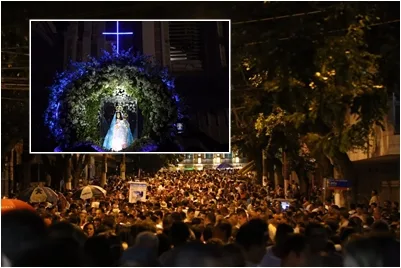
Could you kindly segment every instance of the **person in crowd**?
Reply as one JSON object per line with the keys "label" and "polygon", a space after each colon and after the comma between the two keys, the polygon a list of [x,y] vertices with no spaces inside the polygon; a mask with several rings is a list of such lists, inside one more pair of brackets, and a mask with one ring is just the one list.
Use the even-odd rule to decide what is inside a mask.
{"label": "person in crowd", "polygon": [[[141,180],[148,184],[146,202],[129,203],[129,184],[116,176],[109,177],[106,187],[107,196],[87,200],[75,199],[73,193],[64,193],[66,204],[32,204],[36,211],[9,211],[2,214],[2,259],[10,266],[195,266],[319,266],[325,267],[346,265],[367,266],[398,264],[390,256],[400,256],[390,250],[388,254],[380,249],[379,243],[383,243],[383,248],[399,247],[400,216],[398,203],[385,201],[382,206],[375,202],[370,204],[354,203],[348,208],[336,206],[330,198],[323,200],[322,191],[318,186],[313,186],[307,195],[301,192],[298,187],[288,186],[300,198],[290,202],[290,206],[284,209],[274,199],[285,195],[283,186],[264,188],[251,176],[245,180],[235,171],[204,170],[206,171],[162,172],[141,175]],[[93,183],[98,184],[96,178]]]}
{"label": "person in crowd", "polygon": [[142,232],[136,237],[135,246],[131,247],[124,251],[121,261],[124,266],[135,266],[133,267],[143,266],[147,267],[154,266],[159,266],[158,258],[159,248],[159,238],[156,233],[145,231],[147,232]]}
{"label": "person in crowd", "polygon": [[215,227],[213,230],[213,238],[216,238],[221,240],[224,244],[228,244],[232,234],[232,227],[230,223],[226,221],[220,221]]}
{"label": "person in crowd", "polygon": [[372,190],[371,195],[370,202],[369,200],[369,204],[370,206],[373,202],[374,203],[378,206],[380,206],[380,202],[377,190]]}
{"label": "person in crowd", "polygon": [[281,265],[282,255],[282,248],[286,242],[289,235],[294,233],[293,229],[290,225],[286,224],[278,224],[274,239],[275,244],[271,246],[267,247],[266,253],[265,254],[260,264],[261,266],[268,267],[276,267]]}
{"label": "person in crowd", "polygon": [[48,231],[44,222],[39,215],[27,210],[14,210],[2,214],[1,221],[1,227],[2,231],[1,234],[2,254],[10,261],[13,266],[21,252],[28,248],[33,247],[44,242],[48,235]]}
{"label": "person in crowd", "polygon": [[236,239],[236,243],[241,246],[245,257],[246,266],[257,266],[261,261],[266,251],[266,245],[268,240],[267,229],[267,223],[260,219],[253,219],[241,226],[237,234]]}
{"label": "person in crowd", "polygon": [[307,262],[307,245],[306,236],[299,234],[293,234],[289,233],[281,245],[280,250],[281,267],[302,267],[306,266]]}
{"label": "person in crowd", "polygon": [[83,228],[84,233],[89,237],[93,237],[95,234],[95,227],[93,223],[86,223]]}
{"label": "person in crowd", "polygon": [[379,234],[373,234],[362,237],[357,237],[353,239],[346,245],[345,249],[344,266],[347,267],[400,267],[400,242],[391,235]]}

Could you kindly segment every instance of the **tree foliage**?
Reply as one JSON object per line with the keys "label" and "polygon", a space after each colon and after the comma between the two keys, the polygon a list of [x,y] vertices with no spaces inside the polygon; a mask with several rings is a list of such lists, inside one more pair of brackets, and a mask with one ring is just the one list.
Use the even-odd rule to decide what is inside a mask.
{"label": "tree foliage", "polygon": [[[269,110],[260,113],[257,119],[250,117],[260,139],[267,139],[268,150],[277,151],[283,150],[290,154],[294,166],[302,164],[303,168],[313,165],[313,155],[322,153],[332,160],[334,165],[349,165],[350,161],[346,153],[354,149],[367,149],[369,137],[375,126],[382,126],[382,121],[387,112],[387,90],[380,73],[381,56],[373,53],[367,42],[367,34],[371,34],[370,25],[381,21],[376,15],[378,8],[375,4],[347,3],[321,5],[319,16],[299,16],[287,19],[283,22],[271,22],[272,26],[263,28],[243,26],[236,29],[233,34],[234,60],[238,77],[242,76],[251,88],[264,90],[271,102],[262,104]],[[281,13],[284,7],[275,2],[269,12],[274,12],[275,7]],[[310,152],[304,155],[301,150],[306,147]],[[252,135],[251,130],[247,134]]]}
{"label": "tree foliage", "polygon": [[[79,142],[91,142],[98,145],[102,144],[103,138],[99,130],[101,123],[100,116],[103,99],[114,99],[119,97],[120,105],[129,106],[122,102],[132,98],[132,102],[137,101],[145,120],[143,132],[143,136],[134,142],[141,144],[141,139],[152,139],[157,143],[167,138],[174,137],[176,133],[175,123],[182,118],[182,112],[179,97],[175,91],[173,79],[166,69],[154,63],[150,57],[139,54],[134,55],[131,51],[125,51],[118,53],[114,49],[112,53],[105,52],[99,59],[92,58],[86,62],[73,63],[71,68],[59,75],[51,90],[49,106],[45,114],[46,122],[57,142],[67,147]],[[123,98],[116,93],[117,88],[124,93]],[[137,106],[134,111],[138,113]]]}
{"label": "tree foliage", "polygon": [[[26,91],[18,90],[2,89],[2,103],[1,107],[2,117],[2,155],[7,152],[20,140],[28,138],[29,120],[29,109],[28,82],[26,79]],[[20,81],[24,78],[28,79],[28,72],[22,68],[28,67],[29,61],[29,57],[25,55],[28,45],[28,36],[23,33],[17,34],[14,29],[9,28],[2,29],[2,51],[1,55],[2,59],[2,83],[8,83],[12,84],[16,82],[22,84]]]}
{"label": "tree foliage", "polygon": [[168,154],[136,154],[128,156],[132,159],[132,160],[134,164],[134,169],[137,169],[136,170],[140,169],[145,172],[150,173],[154,173],[158,171],[163,167],[167,167],[171,164],[172,165],[174,165],[180,162],[184,159],[184,155]]}

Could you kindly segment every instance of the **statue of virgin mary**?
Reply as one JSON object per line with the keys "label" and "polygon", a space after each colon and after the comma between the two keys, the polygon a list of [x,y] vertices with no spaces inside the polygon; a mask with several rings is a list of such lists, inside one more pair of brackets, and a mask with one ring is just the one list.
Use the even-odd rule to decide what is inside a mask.
{"label": "statue of virgin mary", "polygon": [[127,116],[124,116],[121,109],[117,109],[117,110],[113,117],[111,124],[104,141],[103,146],[105,149],[118,152],[130,146],[134,141],[129,122],[127,120]]}

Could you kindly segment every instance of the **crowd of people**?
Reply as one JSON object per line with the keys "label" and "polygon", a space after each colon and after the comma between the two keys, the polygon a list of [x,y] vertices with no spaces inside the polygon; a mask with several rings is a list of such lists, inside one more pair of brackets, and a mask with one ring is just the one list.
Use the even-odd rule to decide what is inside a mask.
{"label": "crowd of people", "polygon": [[371,202],[367,204],[351,204],[349,208],[339,207],[333,204],[331,199],[322,200],[318,194],[304,196],[296,184],[289,185],[292,200],[276,199],[283,196],[283,186],[272,189],[259,185],[251,179],[245,179],[233,171],[206,171],[164,172],[140,178],[147,183],[146,202],[128,203],[129,183],[116,176],[110,177],[104,188],[107,192],[106,197],[74,200],[73,195],[66,194],[66,200],[53,204],[32,204],[37,212],[15,210],[2,214],[2,266],[226,266],[264,266],[269,267],[320,266],[400,266],[399,226],[400,222],[398,202]]}

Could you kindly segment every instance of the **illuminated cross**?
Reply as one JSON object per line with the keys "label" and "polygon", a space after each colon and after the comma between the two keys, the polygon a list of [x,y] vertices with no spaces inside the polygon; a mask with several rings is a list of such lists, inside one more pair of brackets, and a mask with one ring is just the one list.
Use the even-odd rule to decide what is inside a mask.
{"label": "illuminated cross", "polygon": [[116,45],[117,51],[118,54],[119,52],[119,36],[122,35],[133,35],[133,32],[119,32],[119,21],[116,21],[116,32],[103,32],[104,35],[116,35],[117,43],[117,47]]}

